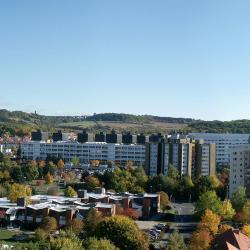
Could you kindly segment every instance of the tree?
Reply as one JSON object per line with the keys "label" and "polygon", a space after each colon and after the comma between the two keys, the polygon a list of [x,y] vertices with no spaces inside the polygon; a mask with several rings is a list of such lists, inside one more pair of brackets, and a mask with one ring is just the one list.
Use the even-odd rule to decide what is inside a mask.
{"label": "tree", "polygon": [[195,212],[198,217],[201,217],[205,211],[207,209],[208,209],[217,214],[221,214],[222,212],[222,204],[220,200],[216,194],[215,191],[208,191],[201,195],[199,199],[195,205]]}
{"label": "tree", "polygon": [[70,186],[68,186],[65,190],[64,194],[65,194],[66,197],[76,197],[77,196],[77,192]]}
{"label": "tree", "polygon": [[85,183],[87,187],[87,189],[92,191],[93,190],[97,187],[101,186],[100,185],[100,183],[98,179],[99,178],[97,178],[93,176],[88,176],[90,177],[85,178]]}
{"label": "tree", "polygon": [[29,186],[15,183],[11,185],[9,192],[8,198],[12,203],[17,202],[17,198],[19,198],[24,197],[31,196],[32,192],[31,188]]}
{"label": "tree", "polygon": [[242,230],[243,234],[244,234],[250,238],[250,225],[244,225]]}
{"label": "tree", "polygon": [[11,178],[16,182],[20,183],[24,182],[24,175],[22,170],[20,166],[16,166],[12,168],[11,171]]}
{"label": "tree", "polygon": [[214,190],[218,188],[221,184],[220,180],[216,177],[218,176],[212,175],[210,176],[208,176],[208,178],[211,184],[211,189]]}
{"label": "tree", "polygon": [[82,243],[79,239],[78,237],[74,236],[69,237],[65,236],[61,236],[57,238],[51,240],[51,245],[50,243],[51,249],[52,250],[83,250]]}
{"label": "tree", "polygon": [[236,212],[240,212],[243,208],[247,200],[246,193],[246,189],[243,187],[238,187],[234,193],[232,194],[231,201],[232,205]]}
{"label": "tree", "polygon": [[145,189],[147,181],[148,181],[148,176],[146,174],[144,169],[142,168],[144,167],[139,167],[135,168],[132,172],[132,177],[133,175],[136,179],[136,186],[138,186],[142,188],[143,189]]}
{"label": "tree", "polygon": [[96,209],[91,209],[88,213],[85,220],[84,221],[84,229],[86,232],[88,236],[93,236],[95,233],[96,228],[100,221],[103,219],[101,213],[95,210]]}
{"label": "tree", "polygon": [[43,218],[42,222],[40,227],[47,232],[49,232],[53,231],[57,229],[57,220],[53,217],[47,216]]}
{"label": "tree", "polygon": [[221,219],[219,218],[221,217],[214,213],[212,211],[207,209],[205,212],[206,213],[202,216],[200,224],[199,223],[198,228],[203,230],[207,230],[213,234],[217,233],[219,224],[220,224]]}
{"label": "tree", "polygon": [[84,244],[84,249],[89,250],[118,250],[118,248],[108,240],[106,239],[99,239],[99,240],[93,237],[89,238],[88,238]]}
{"label": "tree", "polygon": [[234,210],[230,201],[231,200],[224,200],[222,203],[222,210],[221,214],[224,220],[231,220],[235,214],[235,210]]}
{"label": "tree", "polygon": [[246,218],[246,222],[250,222],[250,200],[248,200],[244,205],[243,210],[242,208],[242,212],[245,218]]}
{"label": "tree", "polygon": [[177,167],[173,166],[175,165],[170,164],[168,168],[168,174],[167,172],[168,177],[169,177],[176,180],[179,179],[180,175],[178,170]]}
{"label": "tree", "polygon": [[45,177],[45,180],[46,184],[52,184],[53,182],[53,176],[49,173],[51,172],[48,172]]}
{"label": "tree", "polygon": [[35,237],[36,241],[40,241],[42,242],[46,240],[48,236],[48,232],[47,232],[44,230],[40,228],[38,228],[35,232]]}
{"label": "tree", "polygon": [[23,171],[24,175],[27,179],[29,181],[31,181],[37,178],[39,174],[36,164],[35,165],[34,161],[30,163],[23,167]]}
{"label": "tree", "polygon": [[166,250],[186,250],[187,248],[184,241],[183,236],[182,236],[177,232],[179,231],[174,231],[173,233],[169,235],[169,242],[167,247]]}
{"label": "tree", "polygon": [[219,232],[217,233],[222,234],[224,233],[232,228],[230,225],[226,224],[222,224],[219,229]]}
{"label": "tree", "polygon": [[160,205],[162,210],[165,211],[167,210],[167,206],[168,208],[170,201],[169,203],[169,198],[167,194],[168,193],[166,193],[163,191],[161,191],[160,194]]}
{"label": "tree", "polygon": [[60,170],[62,170],[64,167],[64,163],[62,159],[60,159],[57,164],[57,168]]}
{"label": "tree", "polygon": [[109,240],[114,243],[115,246],[121,249],[145,250],[149,248],[149,244],[147,239],[144,234],[140,231],[136,223],[127,217],[123,216],[114,216],[112,217],[107,217],[100,222],[97,226],[96,231],[96,236],[99,238],[105,238]]}
{"label": "tree", "polygon": [[68,227],[71,231],[77,235],[81,233],[83,229],[84,225],[83,221],[79,219],[75,218],[69,223]]}
{"label": "tree", "polygon": [[71,162],[73,165],[75,167],[79,165],[79,158],[75,157],[74,156],[71,160]]}
{"label": "tree", "polygon": [[208,250],[210,249],[213,238],[208,231],[204,230],[201,230],[194,232],[191,239],[191,249],[194,250]]}

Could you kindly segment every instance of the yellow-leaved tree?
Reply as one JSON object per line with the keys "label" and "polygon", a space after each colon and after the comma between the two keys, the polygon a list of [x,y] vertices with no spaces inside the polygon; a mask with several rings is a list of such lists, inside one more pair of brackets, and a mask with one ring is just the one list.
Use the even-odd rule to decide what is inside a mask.
{"label": "yellow-leaved tree", "polygon": [[242,230],[243,234],[244,234],[249,237],[250,237],[250,225],[244,225],[243,229]]}
{"label": "yellow-leaved tree", "polygon": [[200,224],[199,223],[198,228],[202,229],[206,229],[210,231],[213,235],[214,234],[218,232],[218,227],[220,223],[221,219],[220,216],[214,213],[210,210],[206,209],[206,210],[203,216],[202,216]]}
{"label": "yellow-leaved tree", "polygon": [[14,203],[15,202],[17,201],[17,198],[26,197],[31,196],[32,192],[31,188],[29,186],[16,183],[15,183],[11,185],[8,197],[9,200]]}

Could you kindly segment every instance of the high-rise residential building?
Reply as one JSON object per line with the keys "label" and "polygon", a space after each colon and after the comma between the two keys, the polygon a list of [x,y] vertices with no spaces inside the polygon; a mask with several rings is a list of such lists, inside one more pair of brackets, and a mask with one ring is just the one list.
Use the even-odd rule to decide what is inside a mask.
{"label": "high-rise residential building", "polygon": [[215,157],[215,144],[211,144],[205,143],[201,140],[196,141],[186,136],[180,135],[172,135],[163,141],[147,143],[146,148],[146,167],[148,175],[156,175],[161,173],[165,175],[168,173],[168,168],[171,164],[175,166],[179,171],[180,175],[188,175],[194,179],[200,176],[206,176],[215,174],[215,164],[216,166]]}
{"label": "high-rise residential building", "polygon": [[237,188],[238,187],[243,186],[241,187],[246,187],[246,191],[249,198],[250,196],[250,144],[246,144],[248,145],[242,145],[234,147],[231,151],[230,168],[230,174],[229,193],[230,197],[231,197],[233,193]]}
{"label": "high-rise residential building", "polygon": [[216,145],[216,163],[222,165],[228,165],[229,167],[230,162],[230,158],[231,148],[238,145],[247,144],[250,134],[235,134],[223,133],[225,134],[219,133],[190,133],[189,135],[193,137],[193,138],[197,140],[202,139],[207,143],[215,143]]}
{"label": "high-rise residential building", "polygon": [[32,141],[43,141],[47,140],[49,136],[48,137],[48,132],[43,132],[40,130],[36,130],[38,131],[34,131],[31,133],[31,137]]}

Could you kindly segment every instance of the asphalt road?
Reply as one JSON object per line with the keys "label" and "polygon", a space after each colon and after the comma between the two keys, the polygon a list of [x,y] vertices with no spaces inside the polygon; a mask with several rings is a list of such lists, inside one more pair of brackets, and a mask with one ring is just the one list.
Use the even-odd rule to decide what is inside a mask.
{"label": "asphalt road", "polygon": [[170,233],[171,233],[175,230],[178,230],[179,232],[185,239],[190,238],[193,232],[196,228],[198,223],[192,221],[192,217],[194,213],[194,205],[191,203],[173,203],[172,205],[175,210],[176,208],[176,210],[178,214],[176,215],[175,222],[172,224],[170,229],[168,233],[164,235],[164,238],[162,239],[166,239],[168,238]]}

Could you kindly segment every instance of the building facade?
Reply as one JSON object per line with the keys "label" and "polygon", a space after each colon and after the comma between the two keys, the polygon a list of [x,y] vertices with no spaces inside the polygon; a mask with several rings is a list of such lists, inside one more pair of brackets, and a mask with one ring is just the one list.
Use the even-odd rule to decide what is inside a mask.
{"label": "building facade", "polygon": [[21,151],[22,157],[29,160],[34,159],[45,159],[49,155],[58,157],[64,159],[64,161],[71,161],[71,159],[75,157],[79,158],[81,163],[89,163],[90,160],[111,161],[125,163],[129,161],[133,161],[134,163],[139,165],[143,165],[145,161],[145,145],[131,144],[120,144],[101,142],[88,142],[82,143],[66,141],[51,142],[37,141],[31,141],[27,142],[21,143]]}
{"label": "building facade", "polygon": [[246,188],[246,192],[248,197],[250,197],[250,144],[246,145],[242,145],[234,147],[231,151],[230,168],[230,175],[229,192],[229,196],[231,197],[233,193],[237,188],[241,186]]}
{"label": "building facade", "polygon": [[207,143],[215,143],[216,145],[216,163],[222,165],[228,165],[229,167],[230,161],[231,148],[238,145],[247,144],[250,134],[230,134],[210,133],[190,133],[189,135],[193,137],[193,138],[197,140],[202,139]]}
{"label": "building facade", "polygon": [[201,140],[196,141],[186,136],[175,135],[170,137],[164,141],[149,143],[146,146],[146,167],[148,175],[152,175],[151,176],[159,174],[167,175],[169,166],[173,165],[178,168],[180,175],[183,176],[187,175],[194,179],[200,176],[207,176],[215,174],[215,168],[216,164],[215,159],[216,149],[215,144],[205,143]]}

